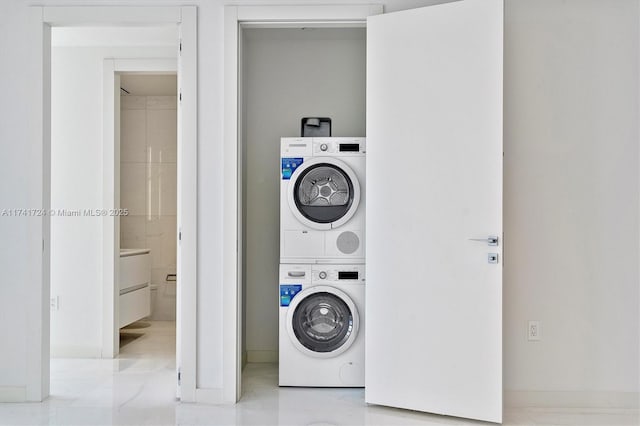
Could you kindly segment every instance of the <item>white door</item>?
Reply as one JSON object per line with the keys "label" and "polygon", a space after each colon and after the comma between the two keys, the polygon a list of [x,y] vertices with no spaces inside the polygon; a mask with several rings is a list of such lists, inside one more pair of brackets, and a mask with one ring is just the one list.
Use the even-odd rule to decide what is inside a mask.
{"label": "white door", "polygon": [[[366,401],[370,403],[495,422],[502,422],[502,222],[503,0],[465,0],[372,17],[367,22],[367,272]],[[489,245],[487,237],[499,236],[498,245]]]}

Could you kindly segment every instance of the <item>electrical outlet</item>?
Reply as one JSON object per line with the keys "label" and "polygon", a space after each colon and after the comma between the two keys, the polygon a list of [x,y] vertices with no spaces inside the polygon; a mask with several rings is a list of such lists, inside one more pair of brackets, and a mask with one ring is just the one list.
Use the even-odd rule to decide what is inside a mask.
{"label": "electrical outlet", "polygon": [[55,311],[59,310],[59,296],[55,296],[50,298],[50,306],[51,310],[55,310]]}
{"label": "electrical outlet", "polygon": [[529,321],[528,324],[528,340],[531,341],[539,341],[540,339],[541,331],[540,326],[540,322],[538,321]]}

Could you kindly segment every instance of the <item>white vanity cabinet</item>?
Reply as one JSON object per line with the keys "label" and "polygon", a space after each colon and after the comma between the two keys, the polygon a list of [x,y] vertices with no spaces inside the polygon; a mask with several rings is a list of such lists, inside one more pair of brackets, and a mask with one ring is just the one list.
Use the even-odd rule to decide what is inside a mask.
{"label": "white vanity cabinet", "polygon": [[119,299],[119,327],[121,328],[150,315],[151,302],[150,293],[150,249],[120,249]]}

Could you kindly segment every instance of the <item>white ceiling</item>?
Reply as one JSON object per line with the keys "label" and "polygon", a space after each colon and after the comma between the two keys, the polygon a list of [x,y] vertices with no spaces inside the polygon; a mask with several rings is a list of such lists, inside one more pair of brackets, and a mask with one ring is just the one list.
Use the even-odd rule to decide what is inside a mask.
{"label": "white ceiling", "polygon": [[[129,95],[150,96],[175,96],[177,93],[177,79],[176,75],[161,75],[155,74],[151,75],[147,74],[121,74],[121,82],[120,86],[130,92]],[[124,92],[121,92],[121,95],[128,95]]]}

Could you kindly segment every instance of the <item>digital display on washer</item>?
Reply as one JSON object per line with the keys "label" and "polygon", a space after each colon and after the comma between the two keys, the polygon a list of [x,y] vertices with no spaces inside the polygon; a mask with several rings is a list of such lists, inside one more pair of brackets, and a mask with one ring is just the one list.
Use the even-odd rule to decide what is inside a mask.
{"label": "digital display on washer", "polygon": [[356,280],[360,277],[358,271],[339,271],[338,274],[338,279],[341,280]]}
{"label": "digital display on washer", "polygon": [[356,144],[339,144],[339,151],[342,152],[358,152],[360,151],[359,144],[355,143]]}

